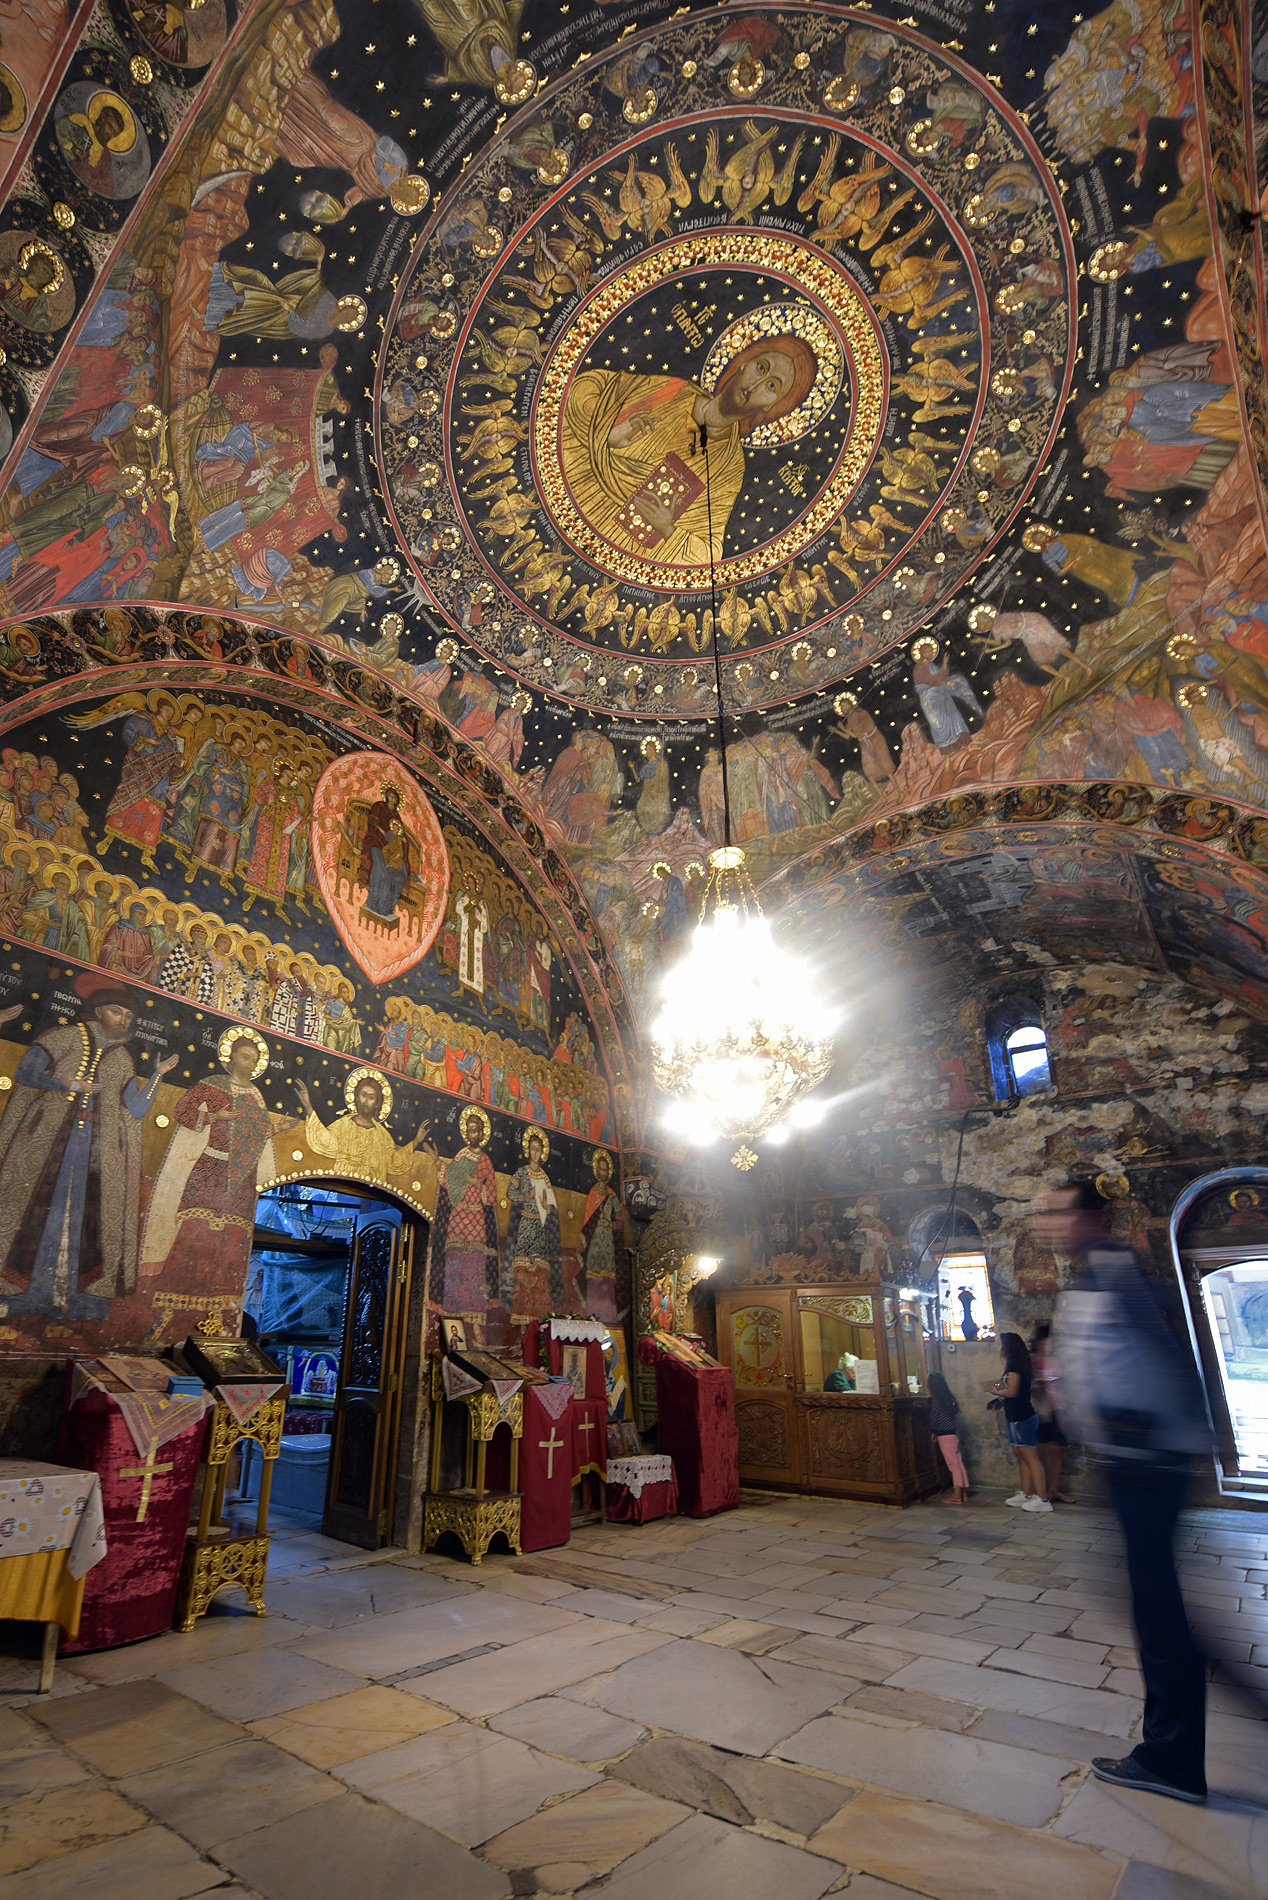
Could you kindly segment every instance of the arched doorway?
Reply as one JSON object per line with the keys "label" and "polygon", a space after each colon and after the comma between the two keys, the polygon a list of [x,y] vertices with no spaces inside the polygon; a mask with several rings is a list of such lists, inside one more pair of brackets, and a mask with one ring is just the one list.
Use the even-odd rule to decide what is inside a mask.
{"label": "arched doorway", "polygon": [[1217,1171],[1192,1183],[1177,1200],[1170,1222],[1173,1259],[1184,1298],[1185,1317],[1204,1381],[1216,1442],[1216,1476],[1221,1493],[1262,1498],[1268,1493],[1268,1169],[1254,1166]]}
{"label": "arched doorway", "polygon": [[323,1177],[280,1181],[259,1195],[245,1309],[258,1326],[261,1343],[287,1374],[292,1390],[272,1494],[274,1509],[288,1520],[367,1549],[407,1540],[420,1411],[419,1381],[427,1228],[419,1213],[377,1185]]}

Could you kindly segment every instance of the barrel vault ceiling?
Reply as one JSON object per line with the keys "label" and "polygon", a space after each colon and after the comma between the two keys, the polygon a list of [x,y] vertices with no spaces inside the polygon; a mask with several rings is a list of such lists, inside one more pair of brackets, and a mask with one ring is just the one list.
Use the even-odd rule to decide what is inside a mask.
{"label": "barrel vault ceiling", "polygon": [[880,961],[969,984],[1059,961],[1174,974],[1268,1014],[1268,538],[1264,280],[1256,108],[1268,79],[1268,44],[1233,0],[1119,0],[1095,13],[1017,0],[756,9],[520,0],[0,1],[1,686],[6,727],[86,696],[186,680],[260,694],[390,747],[455,795],[543,892],[620,1068],[685,929],[724,816],[712,650],[716,623],[729,740],[731,821],[772,911],[839,974]]}

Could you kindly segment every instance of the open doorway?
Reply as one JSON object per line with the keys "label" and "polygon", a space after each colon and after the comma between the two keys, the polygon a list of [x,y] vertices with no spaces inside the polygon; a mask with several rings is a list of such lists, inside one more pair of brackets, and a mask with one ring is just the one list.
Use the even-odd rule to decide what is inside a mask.
{"label": "open doorway", "polygon": [[[376,1548],[406,1529],[417,1409],[425,1224],[382,1191],[352,1183],[317,1180],[282,1183],[260,1195],[244,1310],[256,1323],[261,1343],[285,1372],[292,1389],[272,1485],[271,1508],[280,1519],[365,1548]],[[256,1452],[242,1473],[242,1497],[258,1496],[260,1461]]]}

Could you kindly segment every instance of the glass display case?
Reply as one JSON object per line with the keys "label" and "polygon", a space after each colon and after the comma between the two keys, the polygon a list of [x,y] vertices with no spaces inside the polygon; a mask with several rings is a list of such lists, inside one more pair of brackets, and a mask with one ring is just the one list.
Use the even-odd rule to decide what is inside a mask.
{"label": "glass display case", "polygon": [[731,1369],[740,1439],[741,1482],[863,1498],[895,1504],[908,1503],[942,1488],[943,1479],[928,1426],[927,1375],[938,1364],[931,1295],[877,1281],[854,1280],[845,1285],[718,1288],[718,1356]]}

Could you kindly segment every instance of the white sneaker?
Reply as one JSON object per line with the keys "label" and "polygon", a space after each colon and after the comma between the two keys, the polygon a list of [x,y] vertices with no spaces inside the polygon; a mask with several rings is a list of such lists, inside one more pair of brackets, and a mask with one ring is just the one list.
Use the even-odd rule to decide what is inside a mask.
{"label": "white sneaker", "polygon": [[1019,1492],[1008,1498],[1004,1501],[1006,1505],[1016,1507],[1024,1507],[1029,1501],[1029,1494]]}
{"label": "white sneaker", "polygon": [[1026,1499],[1021,1508],[1034,1513],[1052,1513],[1053,1507],[1049,1502],[1036,1496],[1032,1496]]}

